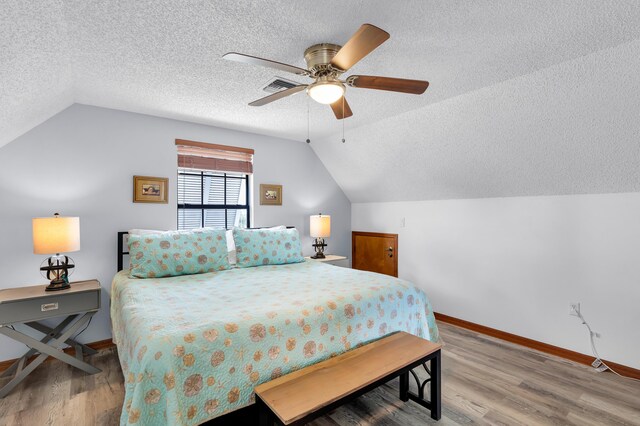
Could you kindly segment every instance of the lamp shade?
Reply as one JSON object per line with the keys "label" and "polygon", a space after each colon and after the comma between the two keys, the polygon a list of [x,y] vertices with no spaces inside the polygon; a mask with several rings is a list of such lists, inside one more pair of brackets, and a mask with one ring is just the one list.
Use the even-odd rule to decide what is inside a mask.
{"label": "lamp shade", "polygon": [[80,250],[80,236],[79,217],[66,217],[54,216],[56,217],[38,218],[34,218],[32,222],[34,254],[53,254],[69,252],[74,252]]}
{"label": "lamp shade", "polygon": [[316,238],[323,238],[330,237],[331,219],[329,215],[318,215],[310,216],[310,236]]}

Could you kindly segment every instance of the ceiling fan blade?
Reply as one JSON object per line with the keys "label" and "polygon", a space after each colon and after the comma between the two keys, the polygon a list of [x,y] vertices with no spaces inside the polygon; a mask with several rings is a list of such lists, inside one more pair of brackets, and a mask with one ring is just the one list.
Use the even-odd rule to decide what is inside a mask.
{"label": "ceiling fan blade", "polygon": [[373,76],[352,75],[347,80],[347,84],[352,87],[391,91],[413,94],[423,94],[429,85],[428,81],[383,77]]}
{"label": "ceiling fan blade", "polygon": [[305,76],[309,75],[309,71],[305,69],[282,63],[279,62],[261,58],[234,52],[231,52],[223,55],[223,58],[229,60],[253,65],[257,65],[277,69],[283,71]]}
{"label": "ceiling fan blade", "polygon": [[341,97],[339,100],[331,104],[330,105],[335,115],[338,120],[345,118],[351,117],[353,114],[351,110],[349,105],[344,97]]}
{"label": "ceiling fan blade", "polygon": [[249,103],[250,106],[262,106],[272,102],[283,98],[297,93],[302,91],[306,89],[307,85],[299,85],[270,95]]}
{"label": "ceiling fan blade", "polygon": [[331,62],[332,66],[341,70],[346,71],[371,52],[387,40],[391,36],[387,32],[377,27],[370,24],[363,24],[358,30],[337,53],[333,58]]}

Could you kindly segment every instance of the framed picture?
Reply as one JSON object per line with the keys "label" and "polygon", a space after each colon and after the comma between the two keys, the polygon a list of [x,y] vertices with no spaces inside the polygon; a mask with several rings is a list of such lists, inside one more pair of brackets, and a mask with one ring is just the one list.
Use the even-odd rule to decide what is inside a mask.
{"label": "framed picture", "polygon": [[260,205],[282,205],[282,185],[260,184]]}
{"label": "framed picture", "polygon": [[168,203],[168,178],[164,178],[143,176],[134,176],[134,192],[133,201],[143,203]]}

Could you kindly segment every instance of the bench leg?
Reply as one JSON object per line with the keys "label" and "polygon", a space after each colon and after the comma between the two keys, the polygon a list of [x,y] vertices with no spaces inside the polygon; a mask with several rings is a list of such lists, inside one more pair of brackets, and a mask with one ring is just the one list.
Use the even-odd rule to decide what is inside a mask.
{"label": "bench leg", "polygon": [[[441,352],[439,350],[423,360],[422,366],[430,377],[422,382],[415,370],[410,370],[406,373],[400,374],[400,399],[404,401],[411,400],[423,406],[431,411],[431,417],[436,420],[440,420],[441,416]],[[409,372],[412,375],[416,383],[418,392],[417,394],[409,390]],[[430,400],[425,399],[425,391],[428,384],[429,385]],[[430,365],[430,369],[426,364],[428,361]]]}
{"label": "bench leg", "polygon": [[273,414],[267,405],[256,395],[256,403],[258,410],[258,422],[259,426],[273,426],[274,422],[274,418]]}
{"label": "bench leg", "polygon": [[430,361],[431,367],[430,398],[431,406],[431,417],[436,420],[440,420],[441,416],[441,352],[438,350],[435,357]]}
{"label": "bench leg", "polygon": [[402,373],[399,377],[399,396],[401,401],[406,402],[409,400],[409,373],[408,371],[404,373]]}

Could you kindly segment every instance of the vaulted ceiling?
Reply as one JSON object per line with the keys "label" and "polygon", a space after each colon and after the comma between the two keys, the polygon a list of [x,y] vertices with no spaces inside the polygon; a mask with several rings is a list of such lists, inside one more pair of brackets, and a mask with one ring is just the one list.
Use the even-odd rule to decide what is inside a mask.
{"label": "vaulted ceiling", "polygon": [[[525,153],[507,145],[522,129],[510,129],[506,138],[496,129],[495,147],[458,145],[452,142],[462,114],[471,112],[458,104],[476,103],[473,120],[480,120],[483,107],[505,105],[512,109],[529,101],[527,97],[514,100],[518,93],[528,93],[535,98],[535,88],[509,88],[512,80],[571,96],[571,87],[545,85],[546,78],[564,79],[571,72],[578,86],[582,76],[570,67],[595,67],[587,61],[583,66],[579,59],[629,44],[640,37],[640,6],[637,1],[577,1],[537,0],[506,2],[496,0],[474,1],[242,1],[151,1],[44,0],[36,2],[8,0],[0,11],[0,147],[75,102],[203,123],[303,141],[307,138],[307,95],[301,94],[258,108],[246,104],[267,94],[260,89],[275,75],[304,83],[305,78],[220,59],[225,52],[236,51],[304,67],[304,48],[319,42],[344,43],[361,23],[369,22],[388,31],[392,38],[354,67],[351,73],[425,79],[432,83],[425,95],[417,96],[348,88],[347,97],[355,115],[345,121],[349,143],[339,145],[341,126],[329,108],[310,101],[312,146],[352,201],[515,195],[633,189],[633,185],[618,185],[619,177],[610,186],[526,184],[538,164],[522,158]],[[434,174],[406,173],[387,184],[373,172],[373,165],[389,173],[389,165],[430,168]],[[473,163],[475,152],[484,163],[480,188],[471,173],[452,176],[450,171]],[[531,154],[534,161],[545,154],[550,171],[559,160],[552,146],[542,145]],[[520,184],[504,189],[501,182],[522,167],[531,168]],[[402,190],[417,180],[430,188],[418,195]],[[616,150],[622,157],[636,154],[628,140],[625,149]],[[501,161],[512,161],[509,167],[487,175],[485,168],[502,167]],[[501,117],[492,124],[497,125],[511,116],[503,111],[487,117]],[[369,195],[378,188],[397,195]],[[575,159],[574,147],[561,154]],[[622,60],[618,57],[602,62],[609,66]],[[494,151],[499,154],[490,161],[484,157]],[[575,183],[583,178],[579,173],[569,179]],[[443,172],[447,182],[438,180],[437,171]],[[475,130],[466,129],[465,139]],[[533,103],[544,109],[545,103]]]}

